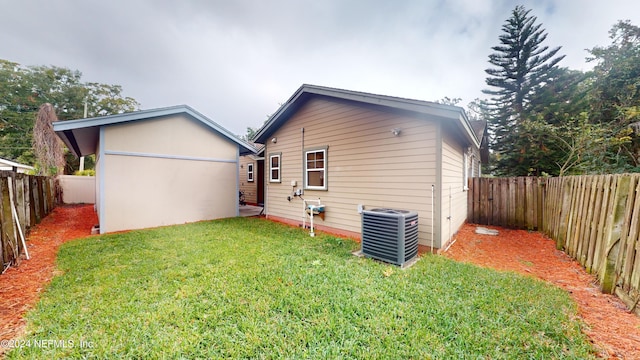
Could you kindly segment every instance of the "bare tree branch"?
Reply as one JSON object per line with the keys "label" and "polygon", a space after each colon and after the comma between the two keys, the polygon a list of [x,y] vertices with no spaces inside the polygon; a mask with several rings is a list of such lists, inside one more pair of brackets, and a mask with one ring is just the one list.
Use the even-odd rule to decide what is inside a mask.
{"label": "bare tree branch", "polygon": [[38,171],[40,175],[56,175],[62,173],[65,163],[63,148],[60,140],[55,133],[53,129],[52,123],[58,120],[53,106],[49,102],[41,105],[37,114],[33,134],[33,145],[34,151],[39,167]]}

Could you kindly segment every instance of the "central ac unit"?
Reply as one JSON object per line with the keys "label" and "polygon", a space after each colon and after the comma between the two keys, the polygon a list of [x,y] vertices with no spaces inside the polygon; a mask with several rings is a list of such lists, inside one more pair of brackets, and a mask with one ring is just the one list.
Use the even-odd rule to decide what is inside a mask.
{"label": "central ac unit", "polygon": [[418,216],[417,212],[405,210],[399,210],[384,208],[376,208],[371,210],[364,210],[362,213],[362,252],[364,256],[401,266],[403,266],[412,259],[417,256],[418,248]]}

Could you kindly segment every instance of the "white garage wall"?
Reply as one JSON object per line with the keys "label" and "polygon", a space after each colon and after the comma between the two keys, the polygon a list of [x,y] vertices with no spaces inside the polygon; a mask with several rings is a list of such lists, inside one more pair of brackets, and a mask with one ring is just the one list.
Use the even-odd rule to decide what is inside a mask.
{"label": "white garage wall", "polygon": [[104,213],[100,217],[101,233],[176,224],[236,216],[238,211],[237,197],[238,169],[238,146],[187,115],[174,117],[108,126],[103,129],[103,138],[100,179],[102,208]]}
{"label": "white garage wall", "polygon": [[92,176],[59,175],[58,177],[59,183],[62,188],[63,194],[63,202],[66,204],[78,204],[82,203],[87,204],[94,204],[96,201],[96,178]]}

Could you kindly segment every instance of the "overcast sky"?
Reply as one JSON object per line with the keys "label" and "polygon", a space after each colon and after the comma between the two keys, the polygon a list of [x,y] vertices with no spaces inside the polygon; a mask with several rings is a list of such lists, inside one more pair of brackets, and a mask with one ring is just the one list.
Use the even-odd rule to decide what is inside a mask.
{"label": "overcast sky", "polygon": [[608,31],[617,20],[630,19],[634,25],[640,25],[640,0],[533,0],[517,2],[502,0],[317,0],[313,1],[297,0],[129,0],[125,1],[81,0],[36,1],[32,0],[0,0],[0,58],[26,65],[53,65],[82,71],[84,81],[123,85],[125,95],[138,99],[143,109],[187,104],[236,134],[244,134],[247,126],[258,127],[304,83],[431,101],[446,97],[461,97],[464,105],[483,94],[490,47],[497,45],[502,26],[516,5],[524,4],[548,31],[547,46],[563,46],[559,53],[567,56],[559,65],[587,71],[591,65],[585,63],[586,49],[609,44]]}

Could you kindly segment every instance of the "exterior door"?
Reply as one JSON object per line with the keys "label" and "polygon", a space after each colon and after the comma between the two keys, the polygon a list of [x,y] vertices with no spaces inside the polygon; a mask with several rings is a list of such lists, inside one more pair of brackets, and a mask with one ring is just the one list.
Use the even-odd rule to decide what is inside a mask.
{"label": "exterior door", "polygon": [[256,175],[257,181],[257,202],[259,206],[264,206],[264,189],[265,185],[264,178],[264,160],[257,160],[257,177]]}

